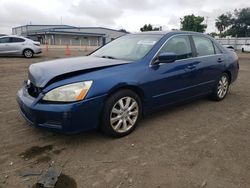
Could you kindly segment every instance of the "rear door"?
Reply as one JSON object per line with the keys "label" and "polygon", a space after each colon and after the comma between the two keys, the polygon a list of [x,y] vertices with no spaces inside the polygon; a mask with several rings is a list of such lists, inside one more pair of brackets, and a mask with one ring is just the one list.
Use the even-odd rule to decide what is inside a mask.
{"label": "rear door", "polygon": [[10,53],[11,49],[10,42],[10,37],[4,37],[0,38],[0,54],[6,54]]}
{"label": "rear door", "polygon": [[225,60],[222,52],[216,45],[212,40],[207,37],[199,35],[193,35],[192,37],[193,43],[195,47],[196,52],[196,58],[197,62],[199,62],[196,67],[197,70],[195,75],[193,75],[194,77],[196,87],[194,92],[204,94],[209,92],[212,90],[224,68],[224,62]]}

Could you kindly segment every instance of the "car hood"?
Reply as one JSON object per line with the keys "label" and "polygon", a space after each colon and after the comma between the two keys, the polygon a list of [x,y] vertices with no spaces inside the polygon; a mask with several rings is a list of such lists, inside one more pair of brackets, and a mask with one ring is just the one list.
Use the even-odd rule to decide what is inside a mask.
{"label": "car hood", "polygon": [[85,57],[80,57],[61,59],[49,61],[38,63],[32,64],[29,68],[29,79],[32,83],[34,85],[37,87],[43,88],[48,82],[54,78],[61,76],[66,75],[70,73],[75,73],[81,71],[90,71],[94,69],[98,69],[107,67],[120,65],[124,64],[131,63],[131,61],[119,60],[87,56]]}

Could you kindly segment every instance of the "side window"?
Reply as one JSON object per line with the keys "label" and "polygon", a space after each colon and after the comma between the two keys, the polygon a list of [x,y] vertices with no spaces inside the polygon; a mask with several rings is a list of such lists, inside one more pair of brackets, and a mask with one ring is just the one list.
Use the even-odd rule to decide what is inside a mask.
{"label": "side window", "polygon": [[197,52],[197,56],[202,56],[211,55],[215,54],[215,52],[213,44],[211,40],[207,38],[198,36],[192,36]]}
{"label": "side window", "polygon": [[160,51],[160,53],[162,53],[171,52],[176,53],[177,57],[178,60],[183,59],[189,58],[192,57],[192,51],[190,41],[188,36],[182,35],[180,36],[176,36],[170,39],[163,47]]}
{"label": "side window", "polygon": [[0,43],[9,43],[10,42],[10,38],[8,37],[3,37],[5,38],[0,38]]}
{"label": "side window", "polygon": [[216,46],[218,45],[214,44],[215,53],[217,54],[221,54],[223,52]]}
{"label": "side window", "polygon": [[12,39],[11,37],[11,42],[14,43],[20,43],[26,41],[24,39],[20,38],[13,37]]}

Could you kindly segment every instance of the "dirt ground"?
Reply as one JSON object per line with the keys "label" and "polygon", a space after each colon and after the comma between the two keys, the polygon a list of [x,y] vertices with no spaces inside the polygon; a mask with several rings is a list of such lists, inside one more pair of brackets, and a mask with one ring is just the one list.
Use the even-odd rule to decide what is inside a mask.
{"label": "dirt ground", "polygon": [[[120,187],[125,188],[129,187],[186,188],[246,188],[250,187],[250,54],[240,54],[240,70],[238,81],[230,87],[230,91],[226,99],[221,102],[214,102],[207,99],[201,99],[194,102],[158,112],[143,118],[138,127],[131,135],[120,139],[113,139],[96,132],[85,133],[69,136],[52,133],[28,126],[19,113],[15,97],[17,91],[26,77],[29,64],[55,58],[66,57],[64,50],[50,51],[31,59],[11,57],[0,57],[0,98],[0,188],[18,188],[35,187],[38,176],[21,177],[22,172],[31,168],[35,171],[45,170],[52,166],[60,166],[64,169],[56,187],[65,188],[72,188],[99,187],[103,188]],[[84,51],[73,51],[72,55],[84,55]]]}

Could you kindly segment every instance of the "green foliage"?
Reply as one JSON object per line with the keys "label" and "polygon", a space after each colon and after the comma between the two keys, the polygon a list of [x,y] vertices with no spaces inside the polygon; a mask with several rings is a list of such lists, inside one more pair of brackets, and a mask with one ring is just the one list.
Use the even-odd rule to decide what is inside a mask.
{"label": "green foliage", "polygon": [[192,14],[193,15],[188,15],[183,17],[185,18],[181,18],[181,30],[188,31],[203,32],[201,33],[205,32],[205,31],[207,27],[207,25],[201,23],[205,22],[204,21],[204,17],[198,16],[196,16]]}
{"label": "green foliage", "polygon": [[148,24],[146,24],[141,28],[140,29],[141,32],[150,31],[158,31],[161,29],[159,28],[152,28],[154,27],[150,24],[146,25]]}
{"label": "green foliage", "polygon": [[230,13],[226,13],[228,14],[223,14],[219,16],[216,20],[215,25],[218,30],[219,30],[220,34],[221,37],[223,31],[232,24],[232,14]]}
{"label": "green foliage", "polygon": [[221,33],[220,35],[221,37],[230,35],[234,37],[250,37],[250,7],[246,8],[240,9],[237,9],[232,13],[223,14],[219,16],[216,20],[216,21],[215,25],[220,32]]}
{"label": "green foliage", "polygon": [[215,32],[212,32],[208,34],[212,37],[218,36],[219,35]]}
{"label": "green foliage", "polygon": [[120,29],[119,31],[121,32],[128,33],[125,29]]}

